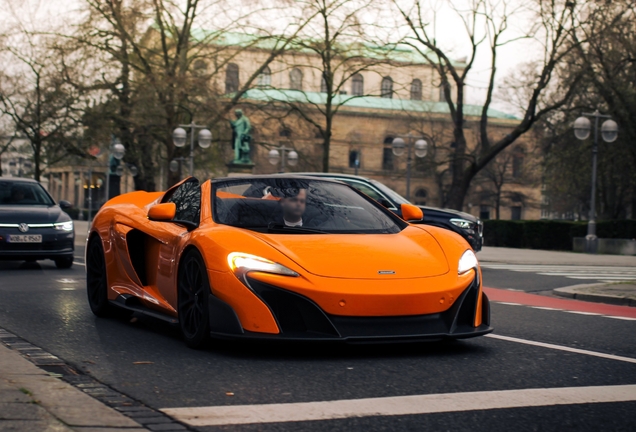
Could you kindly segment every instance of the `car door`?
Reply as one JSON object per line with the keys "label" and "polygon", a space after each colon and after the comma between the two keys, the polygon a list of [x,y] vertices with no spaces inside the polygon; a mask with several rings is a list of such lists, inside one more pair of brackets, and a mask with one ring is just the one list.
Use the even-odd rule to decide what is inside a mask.
{"label": "car door", "polygon": [[[156,253],[156,264],[155,284],[158,292],[172,307],[176,306],[176,279],[179,255],[188,239],[190,231],[200,223],[201,211],[201,185],[196,178],[191,178],[163,198],[161,202],[170,202],[176,205],[175,222],[153,222],[157,224],[165,224],[166,235],[159,244]],[[178,222],[183,222],[187,224],[193,224],[188,227]]]}
{"label": "car door", "polygon": [[169,313],[175,313],[176,297],[175,283],[179,254],[189,237],[189,233],[194,226],[198,226],[200,218],[201,192],[199,181],[193,177],[167,191],[162,198],[162,203],[171,202],[177,207],[174,221],[152,221],[144,217],[144,221],[118,223],[114,224],[114,236],[124,269],[136,286],[133,290],[146,306]]}

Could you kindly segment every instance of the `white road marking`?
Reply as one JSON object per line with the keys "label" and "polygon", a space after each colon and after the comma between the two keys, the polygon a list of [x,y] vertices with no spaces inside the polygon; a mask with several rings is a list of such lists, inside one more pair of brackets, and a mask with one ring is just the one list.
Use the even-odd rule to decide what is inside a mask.
{"label": "white road marking", "polygon": [[610,318],[622,320],[632,321],[636,321],[636,318],[627,317],[615,316],[611,316],[607,315],[604,317]]}
{"label": "white road marking", "polygon": [[492,269],[506,270],[518,272],[526,272],[536,273],[541,275],[566,277],[571,279],[582,280],[588,279],[597,280],[604,282],[627,281],[636,280],[636,267],[591,266],[559,265],[548,265],[501,264],[493,263],[482,263],[481,268]]}
{"label": "white road marking", "polygon": [[392,416],[527,407],[636,401],[636,385],[617,385],[615,386],[600,386],[529,389],[436,394],[326,401],[299,403],[221,406],[185,408],[167,408],[160,410],[181,422],[195,427],[210,426],[328,420],[356,417],[381,416]]}
{"label": "white road marking", "polygon": [[625,357],[621,356],[586,350],[564,346],[546,343],[523,339],[494,334],[489,334],[484,336],[487,337],[512,342],[541,347],[558,350],[580,354],[621,361],[636,364],[636,358]]}
{"label": "white road marking", "polygon": [[75,262],[72,264],[76,265],[85,266],[85,263]]}
{"label": "white road marking", "polygon": [[[571,279],[586,280],[592,279],[596,279],[602,282],[607,282],[609,283],[619,281],[629,281],[636,280],[636,276],[622,276],[600,275],[592,277],[588,276],[584,276],[578,275],[580,276],[565,276]],[[549,274],[545,273],[544,275],[555,276],[554,274]]]}
{"label": "white road marking", "polygon": [[602,314],[589,312],[579,311],[567,310],[563,310],[563,311],[568,313],[584,315],[593,316],[602,316]]}
{"label": "white road marking", "polygon": [[636,318],[618,316],[599,314],[601,313],[596,313],[579,311],[575,311],[564,309],[545,307],[527,305],[515,303],[504,302],[496,301],[492,301],[492,303],[508,305],[522,306],[526,306],[530,308],[544,310],[548,310],[564,312],[583,315],[604,317],[607,318],[611,318],[630,321],[636,321]]}

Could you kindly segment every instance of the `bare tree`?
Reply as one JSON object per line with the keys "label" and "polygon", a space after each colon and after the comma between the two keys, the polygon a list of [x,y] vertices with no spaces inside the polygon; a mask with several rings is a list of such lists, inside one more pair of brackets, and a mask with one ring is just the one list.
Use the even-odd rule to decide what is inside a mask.
{"label": "bare tree", "polygon": [[[295,123],[299,118],[310,126],[316,136],[322,141],[321,170],[328,173],[330,166],[330,152],[333,135],[334,120],[343,106],[354,99],[371,94],[370,86],[365,85],[363,72],[375,73],[378,66],[389,62],[391,52],[394,46],[371,41],[370,34],[371,25],[363,19],[361,11],[368,15],[374,13],[376,0],[351,1],[347,0],[304,0],[293,3],[298,10],[299,18],[304,24],[304,29],[291,38],[287,53],[285,72],[289,73],[289,88],[294,91],[284,93],[272,92],[266,109],[271,113],[275,112],[278,119],[292,118]],[[313,80],[313,88],[308,88],[305,77]],[[320,88],[316,87],[315,83],[320,83]]]}
{"label": "bare tree", "polygon": [[[85,57],[92,60],[98,79],[76,84],[93,90],[106,92],[115,103],[108,112],[116,130],[116,134],[129,150],[125,160],[139,165],[141,174],[136,180],[136,188],[153,190],[157,162],[153,155],[164,154],[163,162],[166,168],[169,161],[178,156],[185,156],[184,150],[175,147],[171,138],[173,129],[179,124],[195,120],[220,129],[219,124],[269,63],[286,49],[287,41],[283,38],[273,38],[265,33],[244,36],[242,45],[229,46],[226,40],[229,34],[245,16],[227,18],[221,23],[204,17],[219,17],[227,7],[226,1],[205,2],[190,0],[182,8],[167,0],[140,1],[124,0],[84,0],[86,17],[83,22],[66,37],[85,53]],[[215,85],[224,74],[228,65],[243,51],[253,48],[266,39],[274,42],[269,53],[261,64],[256,65],[248,78],[228,97],[222,96],[225,92]],[[178,175],[167,170],[169,186],[179,180]]]}
{"label": "bare tree", "polygon": [[2,53],[4,68],[0,73],[0,112],[9,119],[13,129],[28,141],[32,150],[35,179],[39,181],[45,168],[62,160],[70,153],[81,153],[77,137],[80,132],[81,113],[85,102],[80,94],[65,83],[61,77],[57,52],[51,48],[52,44],[49,39],[22,29],[11,36]]}
{"label": "bare tree", "polygon": [[576,24],[572,39],[573,49],[568,57],[568,67],[558,71],[560,86],[569,87],[574,80],[579,80],[572,98],[562,109],[547,116],[538,123],[546,139],[545,191],[546,207],[554,217],[587,217],[590,204],[591,152],[591,140],[579,141],[573,135],[572,122],[583,113],[597,109],[612,116],[619,124],[618,140],[610,144],[599,139],[597,195],[597,211],[600,218],[624,218],[629,216],[636,217],[636,177],[632,174],[636,168],[636,130],[633,119],[636,114],[636,86],[633,78],[636,71],[636,28],[634,24],[636,6],[633,1],[620,0],[611,2],[601,1],[587,1],[581,17],[581,22]]}
{"label": "bare tree", "polygon": [[[395,4],[410,33],[405,42],[421,53],[436,70],[453,125],[454,150],[450,164],[452,178],[447,205],[456,209],[462,209],[466,195],[474,177],[500,153],[530,129],[538,119],[563,106],[571,96],[572,88],[553,90],[555,71],[561,66],[572,49],[571,38],[573,17],[578,14],[580,8],[570,1],[548,1],[538,0],[522,3],[511,0],[472,0],[464,2],[464,8],[451,1],[446,2],[463,21],[470,50],[466,63],[458,66],[435,37],[432,22],[427,15],[430,5],[425,1],[414,2],[410,7],[404,7],[402,2],[395,0]],[[489,110],[492,103],[497,81],[497,56],[502,46],[513,42],[520,37],[508,37],[510,20],[521,11],[525,14],[532,14],[537,23],[521,37],[538,41],[544,50],[542,59],[535,64],[532,73],[525,75],[524,80],[519,86],[523,91],[520,95],[523,115],[520,123],[504,136],[493,141],[489,136],[490,129]],[[468,144],[465,131],[466,126],[465,103],[468,77],[474,66],[479,47],[486,45],[492,60],[478,127],[479,141],[473,150]]]}
{"label": "bare tree", "polygon": [[502,203],[506,200],[519,203],[531,204],[534,198],[527,193],[526,186],[535,186],[539,183],[540,173],[543,168],[543,156],[539,145],[525,148],[519,144],[500,153],[476,176],[473,189],[481,199],[486,198],[493,199],[496,219],[500,219]]}

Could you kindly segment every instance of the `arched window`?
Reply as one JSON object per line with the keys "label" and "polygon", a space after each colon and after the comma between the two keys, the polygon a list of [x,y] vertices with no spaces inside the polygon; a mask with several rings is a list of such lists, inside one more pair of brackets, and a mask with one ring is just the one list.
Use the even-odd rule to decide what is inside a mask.
{"label": "arched window", "polygon": [[423,188],[418,188],[415,193],[414,204],[419,205],[426,205],[427,197],[427,190]]}
{"label": "arched window", "polygon": [[266,66],[260,74],[259,73],[257,84],[260,87],[267,87],[271,86],[271,72],[270,68]]}
{"label": "arched window", "polygon": [[381,97],[384,98],[392,98],[393,96],[393,81],[391,77],[385,77],[382,79],[381,86]]}
{"label": "arched window", "polygon": [[359,72],[352,77],[352,89],[351,91],[353,96],[362,96],[364,93],[364,79],[363,77]]}
{"label": "arched window", "polygon": [[410,93],[410,99],[413,100],[422,100],[422,84],[421,80],[418,79],[414,79],[411,84]]}
{"label": "arched window", "polygon": [[201,75],[201,74],[205,73],[206,69],[207,69],[207,65],[205,61],[201,59],[197,59],[193,64],[193,69],[195,74]]}
{"label": "arched window", "polygon": [[392,144],[394,137],[390,136],[386,136],[384,140],[384,145],[382,159],[382,169],[385,170],[390,171],[394,169],[393,160],[393,155]]}
{"label": "arched window", "polygon": [[356,165],[359,169],[360,165],[360,152],[357,150],[353,150],[349,152],[349,168],[356,168]]}
{"label": "arched window", "polygon": [[290,89],[295,90],[301,90],[302,92],[303,82],[303,75],[301,70],[297,68],[294,68],[290,73]]}
{"label": "arched window", "polygon": [[239,87],[239,66],[233,63],[229,63],[226,69],[225,89],[225,93],[232,93],[238,91]]}

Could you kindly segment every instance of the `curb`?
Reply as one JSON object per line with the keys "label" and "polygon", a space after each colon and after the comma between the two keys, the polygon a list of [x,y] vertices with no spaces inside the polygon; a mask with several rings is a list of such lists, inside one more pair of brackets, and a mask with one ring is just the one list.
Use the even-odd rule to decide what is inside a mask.
{"label": "curb", "polygon": [[597,294],[581,292],[579,291],[583,289],[603,286],[608,285],[605,283],[601,283],[597,284],[583,284],[553,289],[553,293],[558,296],[584,301],[617,305],[636,307],[636,299],[632,299],[620,296],[605,294]]}
{"label": "curb", "polygon": [[103,432],[148,430],[153,431],[186,431],[194,430],[177,421],[160,411],[147,406],[127,395],[122,393],[86,374],[52,354],[38,347],[0,327],[0,345],[5,347],[17,353],[25,360],[37,367],[53,379],[60,380],[81,393],[83,397],[87,395],[104,406],[114,410],[129,422],[131,422],[139,426],[117,427],[100,427],[95,429]]}

